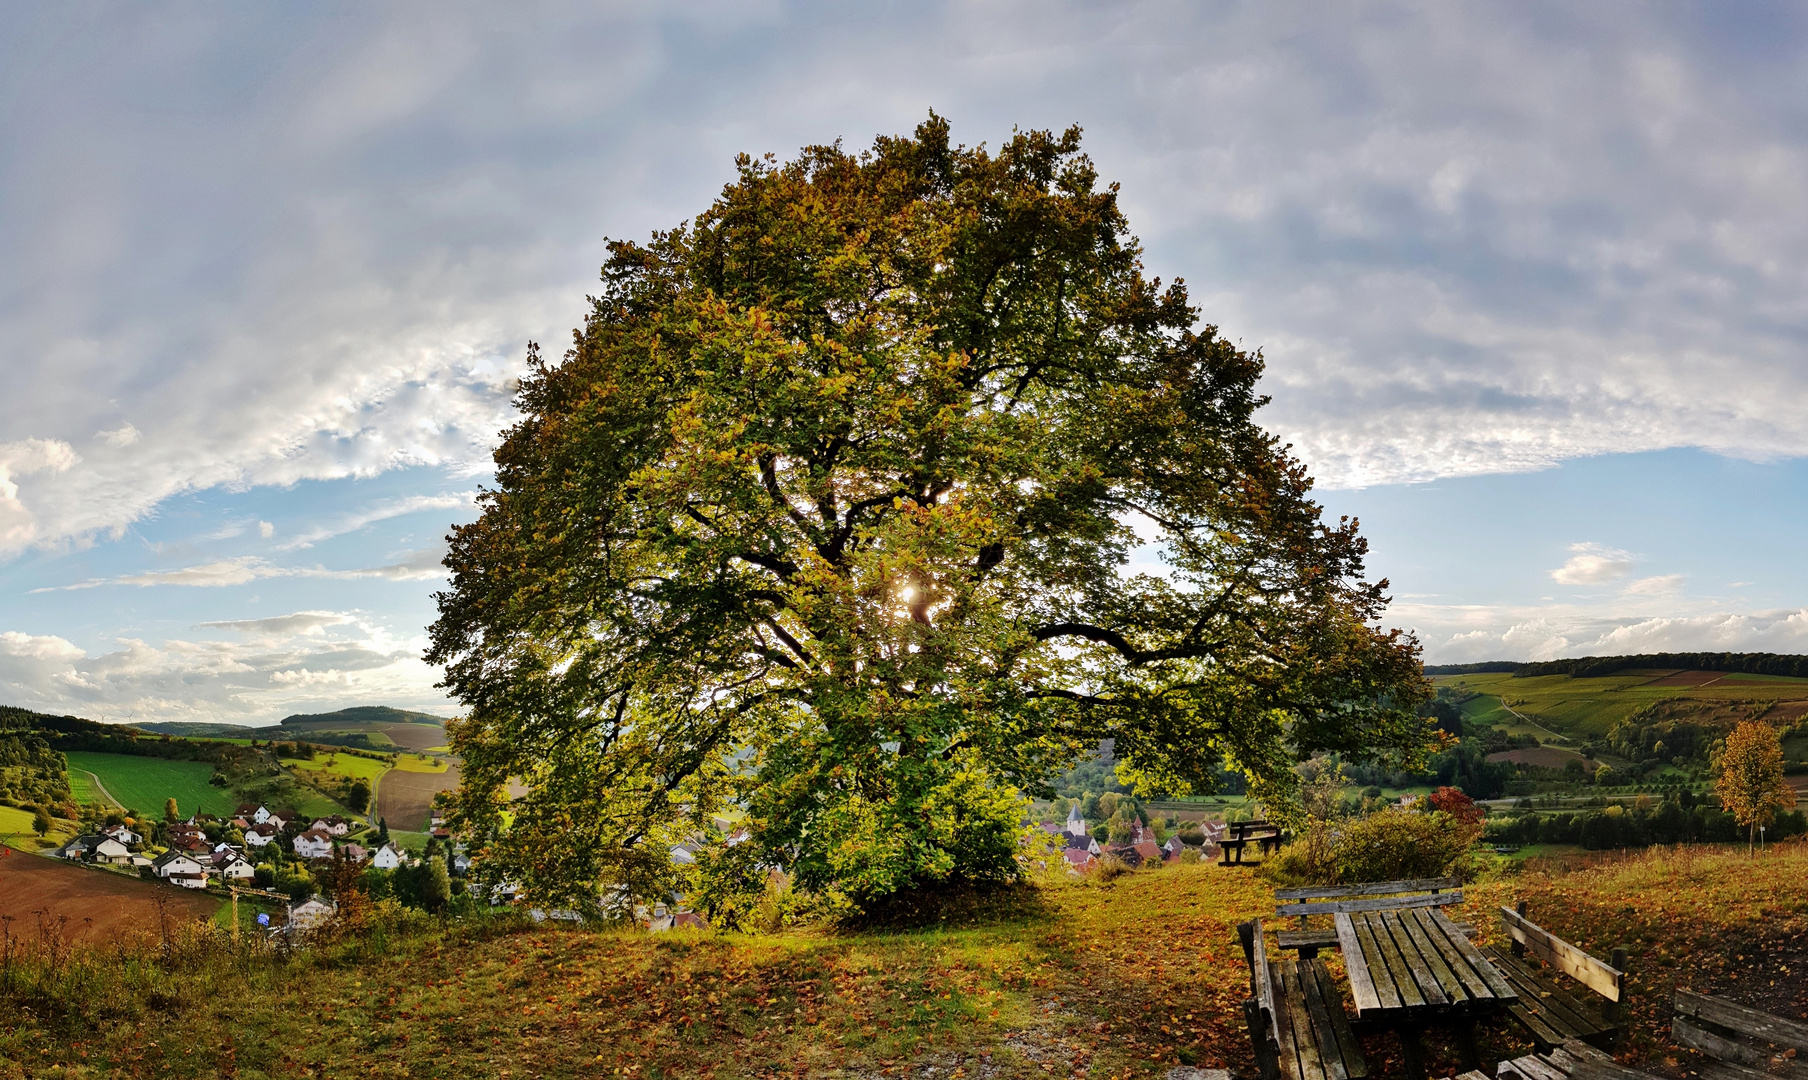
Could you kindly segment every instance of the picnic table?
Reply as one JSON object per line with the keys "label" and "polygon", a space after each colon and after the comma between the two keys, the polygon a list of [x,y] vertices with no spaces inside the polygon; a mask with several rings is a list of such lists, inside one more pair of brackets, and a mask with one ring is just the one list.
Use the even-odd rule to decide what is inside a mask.
{"label": "picnic table", "polygon": [[1236,863],[1241,864],[1244,848],[1251,843],[1257,844],[1259,852],[1264,855],[1277,850],[1285,840],[1285,835],[1278,825],[1262,820],[1226,823],[1226,832],[1218,841],[1222,854],[1221,865],[1227,866],[1232,865],[1232,854],[1234,850]]}
{"label": "picnic table", "polygon": [[1519,1000],[1515,990],[1459,928],[1435,906],[1415,906],[1382,910],[1337,912],[1334,919],[1358,1018],[1374,1026],[1394,1029],[1399,1037],[1410,1076],[1424,1076],[1421,1030],[1434,1023],[1455,1025],[1465,1065],[1472,1070],[1479,1064],[1473,1037],[1477,1018],[1505,1010]]}

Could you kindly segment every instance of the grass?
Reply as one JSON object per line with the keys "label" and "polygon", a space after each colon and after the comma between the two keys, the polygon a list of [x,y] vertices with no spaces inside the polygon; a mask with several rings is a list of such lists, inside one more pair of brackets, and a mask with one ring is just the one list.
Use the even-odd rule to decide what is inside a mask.
{"label": "grass", "polygon": [[[666,934],[487,921],[416,932],[348,953],[326,945],[277,967],[210,976],[152,971],[158,993],[125,996],[103,1016],[91,995],[56,1011],[0,1008],[0,1076],[405,1075],[423,1077],[705,1077],[726,1080],[805,1075],[830,1078],[935,1077],[1160,1077],[1180,1062],[1253,1073],[1240,1009],[1248,976],[1233,934],[1236,921],[1272,912],[1273,892],[1250,872],[1198,865],[1132,873],[1111,882],[1056,880],[984,905],[954,901],[915,925],[858,931],[806,928],[765,935],[684,931]],[[1534,921],[1601,958],[1622,944],[1630,950],[1630,1031],[1621,1061],[1675,1077],[1704,1066],[1668,1038],[1668,1000],[1679,984],[1794,1017],[1808,1000],[1808,846],[1787,844],[1750,859],[1741,848],[1655,849],[1630,856],[1531,857],[1520,870],[1471,885],[1453,916],[1474,922],[1483,941],[1501,942],[1497,908],[1524,899]],[[1530,1049],[1512,1027],[1486,1025],[1482,1055],[1494,1062]],[[216,1017],[220,1001],[231,1001],[231,1040],[198,1051],[191,1032]],[[1372,1075],[1400,1066],[1391,1035],[1364,1037]],[[1459,1072],[1454,1045],[1432,1038],[1429,1075]]]}
{"label": "grass", "polygon": [[446,760],[429,757],[423,754],[404,753],[398,756],[395,767],[397,771],[432,774],[445,773],[448,767]]}
{"label": "grass", "polygon": [[[26,850],[35,850],[38,838],[33,826],[35,814],[31,811],[10,807],[0,806],[0,838],[10,838],[12,842]],[[74,835],[75,825],[62,819],[52,817],[52,831],[45,838],[60,841]]]}
{"label": "grass", "polygon": [[79,751],[66,753],[72,779],[81,771],[93,773],[114,799],[145,814],[160,815],[167,798],[175,797],[180,814],[185,817],[197,812],[231,813],[237,805],[237,798],[230,792],[207,783],[214,771],[207,763]]}
{"label": "grass", "polygon": [[77,768],[68,768],[66,772],[72,799],[81,806],[96,803],[106,806],[115,805],[100,788],[90,774]]}
{"label": "grass", "polygon": [[1479,724],[1495,724],[1513,734],[1532,734],[1549,741],[1544,732],[1516,721],[1504,703],[1559,735],[1579,740],[1606,735],[1618,723],[1659,702],[1684,698],[1702,703],[1704,710],[1739,702],[1808,700],[1808,680],[1728,675],[1707,686],[1655,686],[1671,672],[1643,671],[1583,679],[1560,675],[1519,678],[1505,672],[1435,677],[1435,685],[1465,688],[1480,695],[1460,706],[1465,718]]}
{"label": "grass", "polygon": [[346,754],[336,755],[322,754],[312,759],[280,759],[280,763],[286,768],[315,772],[329,773],[354,779],[362,778],[371,782],[373,786],[389,768],[386,762]]}

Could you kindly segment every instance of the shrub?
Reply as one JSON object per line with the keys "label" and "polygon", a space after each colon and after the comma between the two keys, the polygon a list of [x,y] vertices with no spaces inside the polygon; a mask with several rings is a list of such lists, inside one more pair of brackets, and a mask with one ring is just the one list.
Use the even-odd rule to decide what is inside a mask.
{"label": "shrub", "polygon": [[1196,825],[1191,825],[1179,831],[1178,836],[1182,843],[1189,847],[1202,847],[1205,841],[1204,832]]}
{"label": "shrub", "polygon": [[1092,873],[1100,882],[1110,882],[1123,875],[1132,872],[1132,868],[1123,860],[1113,854],[1105,854],[1098,857],[1093,864]]}
{"label": "shrub", "polygon": [[1336,838],[1333,849],[1336,877],[1343,883],[1436,877],[1462,871],[1464,859],[1480,834],[1480,825],[1466,824],[1441,811],[1425,813],[1388,809],[1348,823]]}

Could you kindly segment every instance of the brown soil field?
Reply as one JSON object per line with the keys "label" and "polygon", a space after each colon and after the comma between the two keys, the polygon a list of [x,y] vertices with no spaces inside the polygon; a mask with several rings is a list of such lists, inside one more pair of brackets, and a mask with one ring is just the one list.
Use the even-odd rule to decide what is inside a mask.
{"label": "brown soil field", "polygon": [[1763,719],[1768,722],[1779,723],[1793,723],[1802,719],[1808,715],[1808,701],[1785,701],[1777,703],[1770,711],[1765,713]]}
{"label": "brown soil field", "polygon": [[1584,758],[1576,752],[1548,747],[1540,747],[1492,753],[1486,759],[1491,762],[1502,761],[1560,770],[1573,760],[1582,762],[1591,772],[1597,763]]}
{"label": "brown soil field", "polygon": [[445,773],[418,773],[392,770],[384,774],[378,785],[376,815],[387,822],[389,828],[409,831],[424,831],[427,826],[433,797],[437,792],[456,789],[460,781],[459,765],[451,763]]}
{"label": "brown soil field", "polygon": [[39,933],[40,911],[47,922],[63,918],[63,932],[69,940],[97,942],[128,936],[155,936],[158,932],[158,899],[165,900],[165,914],[174,921],[210,919],[222,902],[217,898],[168,885],[148,882],[105,871],[88,869],[13,849],[0,858],[0,917],[10,917],[11,934],[33,936]]}
{"label": "brown soil field", "polygon": [[1696,687],[1708,685],[1725,678],[1725,672],[1715,672],[1687,670],[1656,679],[1643,685],[1660,687],[1667,686],[1681,686]]}
{"label": "brown soil field", "polygon": [[437,726],[421,724],[390,724],[377,729],[399,746],[409,751],[419,751],[446,745],[447,736],[443,728]]}

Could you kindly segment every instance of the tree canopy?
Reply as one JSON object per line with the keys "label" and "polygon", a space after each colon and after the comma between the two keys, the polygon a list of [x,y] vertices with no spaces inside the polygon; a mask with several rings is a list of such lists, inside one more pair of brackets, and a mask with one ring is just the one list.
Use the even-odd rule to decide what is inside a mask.
{"label": "tree canopy", "polygon": [[491,841],[486,866],[550,897],[577,899],[613,882],[628,896],[663,887],[669,843],[692,835],[725,806],[745,815],[749,841],[702,851],[703,895],[729,881],[756,888],[776,865],[804,888],[864,899],[928,882],[1004,880],[1016,875],[1021,798],[1113,738],[1121,776],[1143,789],[1185,794],[1231,766],[1271,805],[1286,803],[1301,753],[1416,756],[1432,736],[1413,710],[1427,695],[1412,637],[1377,629],[1387,583],[1366,581],[1357,524],[1322,521],[1305,467],[1255,421],[1263,361],[1201,324],[1182,284],[1148,279],[1112,186],[1101,184],[1074,131],[1018,133],[995,151],[951,145],[947,123],[934,115],[910,137],[882,138],[865,154],[819,145],[788,162],[740,157],[737,177],[697,219],[640,243],[612,241],[599,295],[559,363],[534,350],[478,521],[454,531],[429,655],[469,713],[447,727],[465,765],[458,819]]}
{"label": "tree canopy", "polygon": [[1754,839],[1757,826],[1771,824],[1776,810],[1794,807],[1797,796],[1785,780],[1783,752],[1777,730],[1768,724],[1755,721],[1742,721],[1728,734],[1716,762],[1718,770],[1716,789],[1723,807],[1738,823],[1747,827],[1749,839]]}

